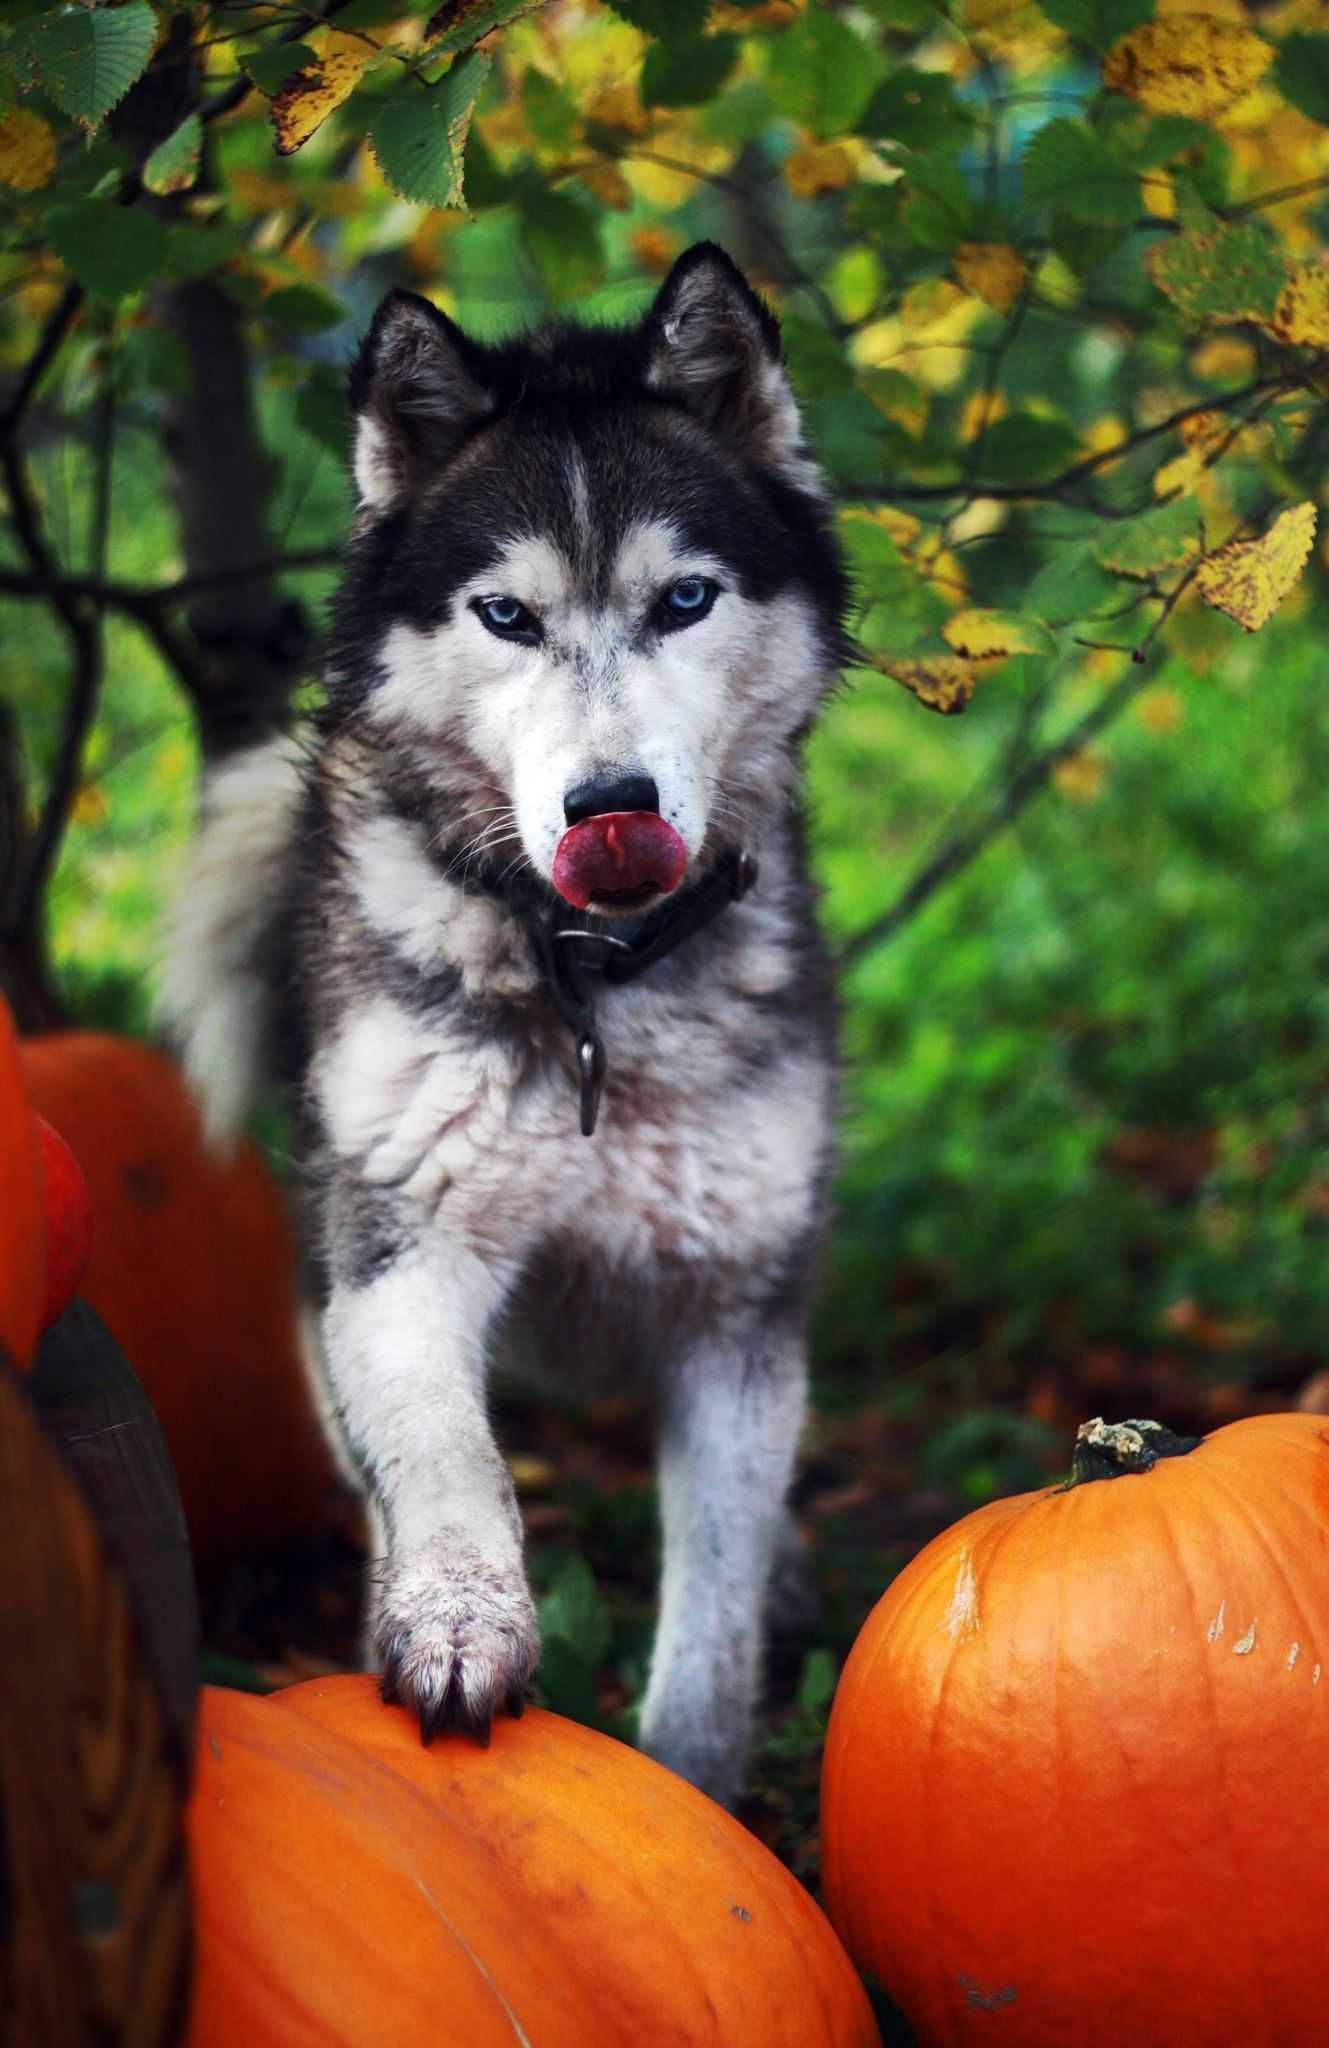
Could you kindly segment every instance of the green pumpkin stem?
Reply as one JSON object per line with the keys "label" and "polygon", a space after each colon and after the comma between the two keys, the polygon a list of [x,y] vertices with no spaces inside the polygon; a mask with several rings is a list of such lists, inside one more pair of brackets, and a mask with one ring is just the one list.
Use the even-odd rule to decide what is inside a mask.
{"label": "green pumpkin stem", "polygon": [[1070,1475],[1064,1490],[1088,1482],[1148,1471],[1161,1459],[1185,1455],[1196,1448],[1203,1439],[1195,1436],[1180,1436],[1154,1420],[1136,1419],[1109,1425],[1100,1417],[1079,1426]]}

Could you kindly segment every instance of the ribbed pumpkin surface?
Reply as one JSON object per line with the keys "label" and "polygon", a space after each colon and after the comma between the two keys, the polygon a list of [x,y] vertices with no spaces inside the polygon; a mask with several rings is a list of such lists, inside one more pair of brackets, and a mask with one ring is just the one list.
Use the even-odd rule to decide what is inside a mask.
{"label": "ribbed pumpkin surface", "polygon": [[161,1420],[175,1462],[196,1559],[204,1572],[241,1553],[268,1550],[326,1520],[337,1487],[315,1416],[296,1344],[295,1253],[280,1191],[257,1151],[247,1143],[222,1156],[207,1149],[196,1107],[178,1067],[166,1054],[138,1042],[95,1033],[59,1033],[23,1044],[22,1060],[32,1104],[67,1141],[89,1184],[93,1219],[92,1248],[79,1290],[112,1331],[141,1380]]}
{"label": "ribbed pumpkin surface", "polygon": [[37,1335],[45,1292],[45,1237],[43,1191],[36,1127],[28,1099],[16,1032],[8,1005],[0,998],[0,1346],[17,1365],[28,1364]]}
{"label": "ribbed pumpkin surface", "polygon": [[828,1923],[800,1885],[735,1821],[683,1781],[623,1745],[538,1709],[496,1722],[489,1751],[460,1736],[422,1747],[413,1717],[379,1702],[374,1679],[351,1676],[302,1684],[264,1700],[207,1688],[203,1696],[190,1823],[198,1971],[188,2048],[305,2048],[437,2048],[442,2041],[478,2048],[684,2048],[870,2048],[878,2039],[862,1988]]}
{"label": "ribbed pumpkin surface", "polygon": [[846,1667],[833,1710],[824,1762],[822,1840],[827,1906],[852,1955],[890,1990],[928,2048],[975,2042],[1083,2048],[1307,2048],[1329,2041],[1329,1997],[1324,1978],[1329,1906],[1329,1444],[1323,1417],[1284,1414],[1241,1421],[1145,1471],[994,1503],[945,1532],[905,1569],[870,1616]]}

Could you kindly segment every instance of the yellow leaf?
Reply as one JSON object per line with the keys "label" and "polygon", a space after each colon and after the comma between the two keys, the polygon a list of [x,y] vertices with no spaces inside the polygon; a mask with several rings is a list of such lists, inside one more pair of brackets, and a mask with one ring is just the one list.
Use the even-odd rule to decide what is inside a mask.
{"label": "yellow leaf", "polygon": [[1157,736],[1167,736],[1179,727],[1184,717],[1184,704],[1178,692],[1166,687],[1157,687],[1146,692],[1136,701],[1135,714],[1140,724],[1148,731]]}
{"label": "yellow leaf", "polygon": [[1052,781],[1059,791],[1077,801],[1091,801],[1100,794],[1106,776],[1102,756],[1093,750],[1086,749],[1070,755],[1056,764],[1052,771]]}
{"label": "yellow leaf", "polygon": [[664,276],[681,250],[680,239],[662,226],[652,225],[634,229],[631,238],[632,249],[640,267],[650,275]]}
{"label": "yellow leaf", "polygon": [[1214,410],[1203,410],[1189,415],[1180,422],[1179,431],[1184,445],[1189,449],[1200,449],[1207,453],[1220,445],[1229,430],[1229,425],[1222,414]]}
{"label": "yellow leaf", "polygon": [[[921,523],[917,516],[902,509],[888,504],[878,504],[862,512],[862,516],[883,528],[902,551],[909,550],[918,537],[921,530]],[[856,507],[855,517],[859,515]]]}
{"label": "yellow leaf", "polygon": [[1046,631],[1029,627],[1014,614],[972,607],[954,614],[942,624],[942,635],[953,649],[969,659],[982,659],[1045,651],[1049,644]]}
{"label": "yellow leaf", "polygon": [[644,133],[649,120],[632,84],[616,82],[603,85],[592,94],[585,107],[585,117],[588,123],[635,137]]}
{"label": "yellow leaf", "polygon": [[1096,417],[1080,434],[1081,446],[1089,453],[1102,453],[1120,445],[1128,437],[1124,422],[1115,414],[1103,414]]}
{"label": "yellow leaf", "polygon": [[1146,22],[1118,39],[1105,57],[1103,75],[1106,85],[1131,97],[1153,112],[1176,114],[1203,121],[1227,110],[1257,83],[1273,59],[1273,47],[1243,24],[1202,13],[1189,13]]}
{"label": "yellow leaf", "polygon": [[1164,171],[1155,171],[1141,178],[1141,196],[1146,213],[1155,218],[1169,220],[1176,218],[1177,208],[1175,188],[1171,177]]}
{"label": "yellow leaf", "polygon": [[792,152],[783,165],[784,182],[796,197],[812,199],[843,188],[853,180],[855,173],[854,159],[848,150],[838,143],[807,142]]}
{"label": "yellow leaf", "polygon": [[105,797],[95,783],[84,781],[77,788],[70,810],[70,816],[76,823],[93,827],[103,824],[108,814],[108,809]]}
{"label": "yellow leaf", "polygon": [[1270,324],[1274,333],[1287,343],[1329,347],[1329,265],[1322,263],[1306,263],[1295,268],[1277,299]]}
{"label": "yellow leaf", "polygon": [[621,169],[611,159],[597,159],[583,166],[578,174],[581,183],[603,204],[612,210],[621,212],[629,209],[632,203],[632,192]]}
{"label": "yellow leaf", "polygon": [[302,147],[336,108],[351,94],[375,54],[373,47],[355,36],[333,33],[317,63],[300,69],[289,79],[270,105],[278,155],[291,155]]}
{"label": "yellow leaf", "polygon": [[36,114],[22,108],[10,108],[0,120],[0,182],[16,190],[36,190],[50,182],[55,170],[57,153],[54,133],[46,121]]}
{"label": "yellow leaf", "polygon": [[925,706],[944,715],[952,715],[963,711],[969,703],[978,679],[977,672],[969,661],[953,656],[898,657],[879,655],[873,657],[874,665],[913,694]]}
{"label": "yellow leaf", "polygon": [[970,392],[962,404],[957,428],[959,445],[965,448],[998,419],[1004,416],[1009,409],[1004,395],[998,391],[989,392],[979,389]]}
{"label": "yellow leaf", "polygon": [[1009,245],[965,242],[956,249],[952,258],[952,268],[961,284],[999,312],[1005,312],[1022,293],[1027,279],[1027,267],[1018,252]]}
{"label": "yellow leaf", "polygon": [[1229,542],[1202,561],[1195,576],[1198,588],[1208,603],[1227,614],[1247,631],[1254,631],[1266,623],[1299,578],[1315,537],[1316,509],[1312,501],[1306,501],[1283,512],[1264,536],[1255,541]]}

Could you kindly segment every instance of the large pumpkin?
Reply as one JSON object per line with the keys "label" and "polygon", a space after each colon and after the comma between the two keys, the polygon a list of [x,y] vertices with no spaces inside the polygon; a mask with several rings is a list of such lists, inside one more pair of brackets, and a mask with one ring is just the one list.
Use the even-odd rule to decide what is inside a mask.
{"label": "large pumpkin", "polygon": [[265,1700],[207,1688],[202,1696],[190,1831],[195,1904],[196,1984],[188,2048],[384,2048],[435,2048],[444,2040],[475,2048],[689,2048],[870,2048],[878,2039],[861,1985],[823,1915],[792,1876],[734,1820],[682,1780],[617,1742],[537,1709],[496,1723],[488,1751],[459,1736],[422,1747],[414,1718],[380,1702],[373,1679],[351,1676],[299,1685]]}
{"label": "large pumpkin", "polygon": [[20,1050],[31,1102],[68,1142],[89,1183],[94,1221],[91,1251],[80,1288],[122,1346],[160,1416],[175,1463],[197,1562],[204,1573],[247,1551],[270,1549],[326,1521],[337,1500],[337,1482],[315,1416],[297,1345],[293,1246],[280,1192],[256,1149],[247,1144],[224,1156],[207,1148],[196,1107],[176,1063],[142,1043],[99,1034],[69,1032],[28,1040]]}
{"label": "large pumpkin", "polygon": [[28,1363],[40,1324],[46,1290],[44,1200],[36,1124],[27,1096],[16,1031],[7,1004],[0,997],[0,1349],[19,1365]]}
{"label": "large pumpkin", "polygon": [[1322,1417],[1280,1414],[1234,1423],[1195,1445],[1148,1424],[1085,1425],[1070,1485],[993,1503],[941,1535],[904,1570],[870,1617],[841,1677],[823,1767],[822,1837],[827,1906],[854,1959],[886,1985],[928,2048],[973,2042],[1100,2048],[1166,2043],[1173,2048],[1305,2048],[1329,2041],[1329,1999],[1324,1980],[1329,1902],[1329,1443]]}

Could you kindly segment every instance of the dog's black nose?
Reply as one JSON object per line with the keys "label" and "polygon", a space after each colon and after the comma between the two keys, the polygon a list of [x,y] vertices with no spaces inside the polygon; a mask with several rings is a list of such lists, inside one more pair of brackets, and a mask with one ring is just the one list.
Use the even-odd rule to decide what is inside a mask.
{"label": "dog's black nose", "polygon": [[641,775],[592,777],[567,791],[564,802],[566,820],[569,827],[596,815],[614,812],[644,811],[659,813],[658,789],[652,778]]}

